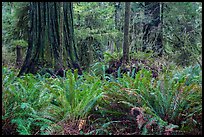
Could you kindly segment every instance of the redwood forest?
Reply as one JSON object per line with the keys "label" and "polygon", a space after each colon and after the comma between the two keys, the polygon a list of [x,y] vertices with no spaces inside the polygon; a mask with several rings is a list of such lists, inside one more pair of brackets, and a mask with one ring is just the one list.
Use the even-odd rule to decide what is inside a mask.
{"label": "redwood forest", "polygon": [[2,135],[202,135],[202,2],[197,2],[2,2]]}

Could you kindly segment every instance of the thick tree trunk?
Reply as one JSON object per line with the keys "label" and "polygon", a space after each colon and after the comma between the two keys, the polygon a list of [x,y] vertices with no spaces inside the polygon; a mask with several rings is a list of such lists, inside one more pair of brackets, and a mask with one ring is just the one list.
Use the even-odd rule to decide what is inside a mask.
{"label": "thick tree trunk", "polygon": [[123,61],[128,62],[129,60],[129,45],[128,41],[129,37],[129,23],[130,9],[130,2],[126,2],[125,5],[125,16],[124,31],[124,39],[123,43],[124,41],[123,46]]}
{"label": "thick tree trunk", "polygon": [[[67,61],[70,61],[66,63],[68,64],[67,65],[72,68],[76,69],[80,69],[79,67],[79,63],[78,61],[79,59],[76,46],[74,40],[74,36],[73,19],[73,7],[72,3],[66,2],[63,5],[64,24],[64,45],[65,49],[63,50],[65,55],[65,59],[67,56]],[[67,53],[68,51],[68,55]]]}
{"label": "thick tree trunk", "polygon": [[[73,18],[72,4],[69,2],[63,3],[62,6],[57,2],[30,2],[30,17],[31,23],[30,28],[28,48],[26,58],[18,76],[19,76],[25,73],[36,73],[40,69],[44,67],[44,66],[48,66],[57,71],[62,68],[65,69],[70,68],[74,69],[78,69],[81,71],[79,64],[77,62],[78,58],[76,48],[74,42]],[[63,18],[60,17],[60,9],[63,5]],[[60,24],[62,25],[60,21],[64,22],[63,23],[63,32],[61,29]],[[68,62],[63,64],[62,58],[65,58],[64,62]],[[60,32],[64,33],[60,35]]]}
{"label": "thick tree trunk", "polygon": [[33,49],[36,47],[37,49],[38,45],[37,43],[35,47],[32,45],[35,45],[36,41],[36,33],[35,33],[37,29],[36,26],[37,28],[36,22],[37,18],[36,17],[37,13],[37,9],[38,5],[37,3],[32,3],[31,1],[30,6],[30,14],[29,14],[31,22],[30,29],[28,44],[28,47],[26,57],[24,63],[21,68],[20,72],[19,72],[18,76],[22,75],[24,73],[35,73],[35,58],[33,58],[33,55],[36,53],[32,52],[37,50]]}

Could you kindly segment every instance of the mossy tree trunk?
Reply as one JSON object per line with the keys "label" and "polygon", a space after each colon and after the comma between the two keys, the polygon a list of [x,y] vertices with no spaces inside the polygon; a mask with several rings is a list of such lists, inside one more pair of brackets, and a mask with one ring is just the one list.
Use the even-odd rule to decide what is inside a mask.
{"label": "mossy tree trunk", "polygon": [[[30,29],[27,53],[26,57],[18,76],[19,76],[25,73],[36,73],[45,66],[53,69],[56,71],[62,68],[65,69],[72,68],[76,69],[80,69],[78,62],[77,51],[74,42],[73,18],[72,3],[68,2],[62,3],[58,2],[31,2],[29,11],[30,17]],[[62,7],[63,11],[63,19],[60,15]],[[63,31],[61,29],[62,27],[59,25],[63,25]],[[63,32],[62,36],[59,32]]]}

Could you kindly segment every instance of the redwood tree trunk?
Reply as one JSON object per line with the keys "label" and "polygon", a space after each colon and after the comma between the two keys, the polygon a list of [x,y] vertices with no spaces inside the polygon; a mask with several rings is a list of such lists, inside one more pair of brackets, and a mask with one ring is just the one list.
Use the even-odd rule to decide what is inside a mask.
{"label": "redwood tree trunk", "polygon": [[[53,69],[57,72],[60,69],[68,69],[68,68],[81,70],[78,61],[77,50],[74,43],[73,17],[73,7],[71,2],[67,2],[60,4],[60,2],[31,2],[30,5],[30,28],[28,48],[26,58],[18,76],[19,76],[25,73],[35,73],[45,66],[47,66]],[[60,16],[61,7],[63,10],[63,19]],[[64,33],[60,37],[60,32]],[[62,60],[62,58],[65,59],[66,60]],[[63,24],[63,31],[62,29]]]}

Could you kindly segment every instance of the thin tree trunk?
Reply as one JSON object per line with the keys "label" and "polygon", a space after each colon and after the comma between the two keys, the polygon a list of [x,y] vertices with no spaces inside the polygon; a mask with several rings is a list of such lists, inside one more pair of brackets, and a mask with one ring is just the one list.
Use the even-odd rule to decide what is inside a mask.
{"label": "thin tree trunk", "polygon": [[129,45],[128,41],[129,37],[129,23],[130,9],[130,2],[126,2],[125,5],[125,16],[124,31],[124,39],[123,43],[124,41],[123,46],[123,61],[128,62],[129,60]]}
{"label": "thin tree trunk", "polygon": [[161,56],[163,55],[163,33],[164,25],[163,27],[164,23],[164,18],[163,17],[164,11],[164,2],[161,2],[160,6],[161,4],[161,14],[160,12],[161,16],[160,15],[161,19],[160,21],[161,23],[161,29],[160,27],[161,31],[160,34],[161,36],[160,35],[161,40],[161,44],[159,48],[161,48],[158,50],[160,50],[158,55]]}
{"label": "thin tree trunk", "polygon": [[[119,32],[120,30],[120,28],[118,22],[119,24],[119,12],[120,6],[120,2],[115,2],[115,30],[116,28]],[[117,52],[120,52],[120,42],[117,40],[115,44],[116,44]]]}
{"label": "thin tree trunk", "polygon": [[22,48],[20,46],[16,46],[16,66],[17,68],[21,67],[22,59]]}

